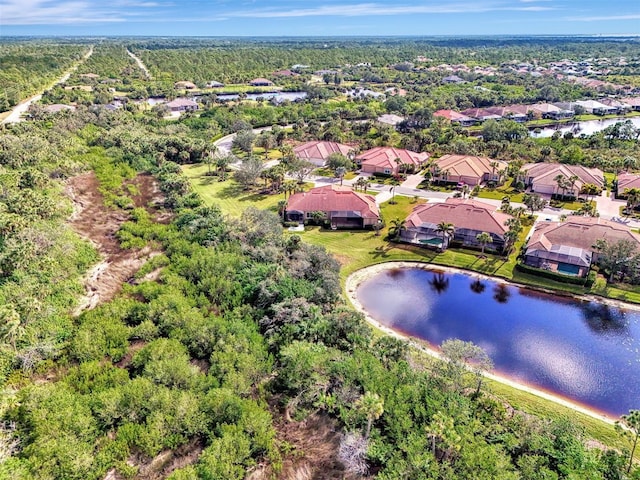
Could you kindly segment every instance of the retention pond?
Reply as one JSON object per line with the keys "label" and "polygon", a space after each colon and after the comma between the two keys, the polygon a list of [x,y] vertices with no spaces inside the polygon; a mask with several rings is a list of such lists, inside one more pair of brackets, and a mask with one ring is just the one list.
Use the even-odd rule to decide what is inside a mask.
{"label": "retention pond", "polygon": [[640,311],[627,310],[601,303],[585,301],[542,293],[464,274],[403,267],[383,270],[360,284],[355,292],[356,298],[369,315],[381,324],[402,334],[424,340],[435,348],[447,339],[454,338],[473,342],[485,349],[495,363],[495,372],[512,380],[562,397],[596,411],[616,417],[640,406]]}

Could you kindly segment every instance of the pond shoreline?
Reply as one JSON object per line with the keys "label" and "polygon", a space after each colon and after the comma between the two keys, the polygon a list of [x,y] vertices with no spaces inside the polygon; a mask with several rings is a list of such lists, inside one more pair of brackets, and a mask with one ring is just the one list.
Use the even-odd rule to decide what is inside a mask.
{"label": "pond shoreline", "polygon": [[[392,261],[369,266],[352,273],[346,280],[345,289],[347,297],[355,309],[362,313],[368,323],[386,334],[408,342],[412,346],[436,358],[442,358],[438,350],[417,338],[402,334],[382,324],[369,315],[357,298],[356,291],[363,282],[385,271],[401,268],[416,268],[431,271],[466,275],[471,277],[494,281],[519,288],[528,288],[532,290],[555,294],[586,301],[594,301],[625,309],[640,310],[640,306],[609,299],[592,298],[584,296],[552,291],[547,289],[533,288],[505,280],[456,268],[429,264],[424,262]],[[605,413],[567,399],[558,394],[515,381],[506,376],[494,373],[486,373],[486,377],[516,389],[530,393],[611,425],[613,425],[617,419]]]}

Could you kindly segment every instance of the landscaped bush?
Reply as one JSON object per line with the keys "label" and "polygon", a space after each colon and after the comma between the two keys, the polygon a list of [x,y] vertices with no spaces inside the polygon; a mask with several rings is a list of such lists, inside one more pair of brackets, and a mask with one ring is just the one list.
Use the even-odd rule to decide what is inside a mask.
{"label": "landscaped bush", "polygon": [[[546,270],[540,269],[526,265],[522,263],[516,264],[516,269],[521,272],[536,276],[550,279],[558,282],[579,285],[588,286],[590,275],[586,278],[569,276]],[[592,285],[594,279],[590,281]]]}

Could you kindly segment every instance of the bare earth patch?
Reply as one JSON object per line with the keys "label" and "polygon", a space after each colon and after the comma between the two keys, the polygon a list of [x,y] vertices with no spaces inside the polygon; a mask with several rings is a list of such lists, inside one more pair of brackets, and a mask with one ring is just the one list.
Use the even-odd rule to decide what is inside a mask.
{"label": "bare earth patch", "polygon": [[[74,313],[78,314],[85,310],[94,308],[100,303],[111,300],[121,290],[122,284],[130,280],[135,273],[146,261],[159,253],[148,248],[122,250],[116,237],[116,233],[120,227],[128,218],[126,213],[105,206],[103,195],[98,191],[99,183],[94,173],[90,172],[70,179],[67,184],[67,193],[73,202],[74,212],[69,222],[74,231],[92,243],[102,256],[102,260],[87,273],[85,284],[87,292],[80,302]],[[160,217],[160,212],[153,206],[161,199],[153,178],[149,175],[140,175],[133,181],[139,192],[133,199],[136,206],[148,208],[151,213]],[[163,216],[162,220],[169,217]]]}
{"label": "bare earth patch", "polygon": [[[274,425],[279,442],[290,446],[290,452],[284,455],[282,462],[282,470],[275,478],[282,480],[353,480],[366,478],[348,473],[338,458],[338,451],[342,435],[335,421],[323,414],[314,414],[299,422],[286,420],[286,414],[272,412],[274,417]],[[274,477],[270,467],[262,464],[247,475],[246,480],[266,480]]]}

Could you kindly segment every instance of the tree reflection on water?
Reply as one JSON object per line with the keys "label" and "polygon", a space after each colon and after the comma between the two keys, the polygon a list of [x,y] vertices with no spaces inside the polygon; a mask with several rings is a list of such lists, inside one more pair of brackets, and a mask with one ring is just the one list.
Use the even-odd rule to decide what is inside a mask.
{"label": "tree reflection on water", "polygon": [[580,305],[580,310],[587,326],[595,333],[601,334],[628,335],[628,323],[625,314],[621,309],[604,304],[591,302],[585,302]]}
{"label": "tree reflection on water", "polygon": [[437,293],[440,294],[444,293],[449,287],[449,278],[442,272],[434,273],[434,274],[431,280],[429,280],[429,284],[432,290]]}
{"label": "tree reflection on water", "polygon": [[499,303],[503,304],[507,303],[509,299],[511,294],[506,284],[497,284],[494,289],[494,293],[493,298]]}
{"label": "tree reflection on water", "polygon": [[479,294],[483,293],[486,288],[486,285],[478,278],[470,284],[470,288],[472,292]]}

